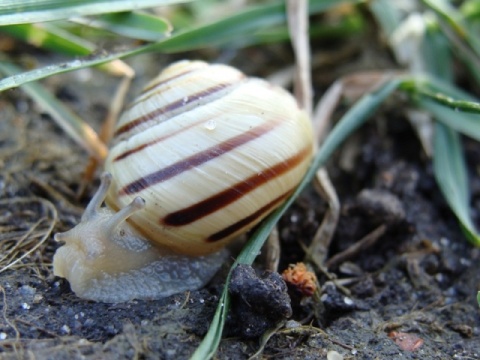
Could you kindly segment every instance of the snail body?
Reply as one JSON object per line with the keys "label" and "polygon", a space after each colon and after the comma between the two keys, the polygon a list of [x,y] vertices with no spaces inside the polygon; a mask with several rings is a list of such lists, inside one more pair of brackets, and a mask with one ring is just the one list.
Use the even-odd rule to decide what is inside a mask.
{"label": "snail body", "polygon": [[[86,210],[79,225],[65,233],[57,234],[56,239],[65,243],[54,256],[54,273],[68,279],[74,292],[81,297],[99,301],[116,302],[137,298],[156,298],[202,287],[215,274],[226,256],[224,247],[239,235],[249,230],[276,208],[293,192],[307,170],[313,151],[313,137],[310,121],[289,93],[260,79],[247,77],[236,69],[225,65],[209,65],[200,61],[181,61],[170,66],[146,86],[142,93],[125,111],[118,122],[110,151],[105,163],[105,169],[110,175],[104,175],[99,189]],[[100,207],[104,200],[107,207]]]}

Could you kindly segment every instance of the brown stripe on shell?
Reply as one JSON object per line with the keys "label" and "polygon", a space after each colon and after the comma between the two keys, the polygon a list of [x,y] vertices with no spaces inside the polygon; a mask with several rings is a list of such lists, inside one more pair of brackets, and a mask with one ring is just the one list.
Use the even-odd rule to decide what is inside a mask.
{"label": "brown stripe on shell", "polygon": [[142,89],[139,97],[128,105],[124,110],[129,110],[135,106],[140,103],[148,100],[152,97],[158,95],[158,90],[153,92],[147,96],[145,94],[151,90],[166,84],[172,81],[182,77],[202,68],[194,68],[183,72],[178,73],[170,77],[166,78],[161,81],[152,83],[148,86]]}
{"label": "brown stripe on shell", "polygon": [[142,89],[141,94],[144,94],[156,87],[160,86],[180,77],[185,76],[183,75],[189,74],[199,69],[202,69],[202,67],[198,67],[200,68],[187,68],[185,71],[179,72],[172,76],[166,78],[161,81],[157,82],[153,82]]}
{"label": "brown stripe on shell", "polygon": [[310,148],[304,148],[293,156],[284,161],[280,162],[269,168],[262,171],[261,175],[256,174],[208,198],[181,210],[171,213],[164,217],[160,222],[168,226],[181,226],[189,224],[202,218],[232,203],[248,193],[252,191],[271,180],[287,172],[301,163],[309,154],[311,150]]}
{"label": "brown stripe on shell", "polygon": [[198,166],[224,154],[267,133],[274,129],[281,122],[277,121],[262,122],[262,124],[234,137],[220,143],[205,150],[190,156],[166,167],[157,171],[140,178],[126,185],[120,190],[119,195],[135,194],[149,187],[161,182],[165,181],[190,169]]}
{"label": "brown stripe on shell", "polygon": [[118,136],[129,131],[142,124],[151,120],[160,115],[164,115],[169,112],[174,111],[178,109],[183,106],[185,106],[194,101],[196,101],[204,97],[209,96],[227,88],[237,83],[221,83],[196,93],[192,94],[185,98],[179,99],[173,102],[148,113],[133,120],[125,124],[116,130],[114,136]]}
{"label": "brown stripe on shell", "polygon": [[199,121],[193,122],[186,126],[179,129],[175,131],[172,131],[149,142],[140,145],[134,148],[128,150],[120,154],[113,159],[114,162],[116,162],[124,159],[135,153],[140,151],[150,146],[152,146],[165,140],[171,137],[187,130],[199,124],[200,123],[208,121],[207,119],[200,119]]}
{"label": "brown stripe on shell", "polygon": [[294,190],[290,190],[284,194],[283,194],[267,204],[255,212],[250,215],[231,225],[209,236],[206,240],[208,242],[216,242],[226,238],[231,235],[252,223],[265,214],[269,212],[274,208],[280,203],[284,201]]}

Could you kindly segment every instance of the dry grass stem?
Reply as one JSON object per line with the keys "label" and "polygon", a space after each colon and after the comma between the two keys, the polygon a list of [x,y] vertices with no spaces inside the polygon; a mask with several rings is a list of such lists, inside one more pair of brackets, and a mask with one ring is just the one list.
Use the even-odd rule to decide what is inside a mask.
{"label": "dry grass stem", "polygon": [[338,196],[326,170],[322,168],[317,171],[314,184],[316,190],[328,203],[329,207],[307,251],[307,258],[314,259],[314,263],[323,265],[327,256],[331,241],[334,235],[340,216],[340,203]]}
{"label": "dry grass stem", "polygon": [[271,232],[267,241],[265,245],[264,244],[265,250],[265,269],[272,271],[278,271],[279,264],[281,252],[280,238],[279,236],[278,227],[276,226]]}
{"label": "dry grass stem", "polygon": [[[126,96],[130,87],[134,73],[132,69],[131,72],[125,74],[121,81],[113,98],[110,104],[109,110],[102,126],[99,136],[100,139],[103,143],[108,145],[113,135],[116,123],[124,105]],[[84,171],[84,175],[79,187],[76,195],[77,199],[82,197],[88,184],[92,181],[96,170],[100,162],[97,157],[91,156]]]}
{"label": "dry grass stem", "polygon": [[[2,241],[0,245],[0,254],[2,254],[0,261],[0,273],[8,269],[16,268],[17,269],[23,266],[31,267],[34,262],[37,266],[44,263],[41,255],[36,254],[37,250],[42,247],[49,237],[58,219],[56,208],[52,203],[44,199],[36,198],[18,198],[8,199],[0,201],[0,208],[6,208],[5,213],[8,214],[4,219],[7,223],[16,225],[7,228],[6,232],[2,233]],[[30,257],[32,258],[28,265],[22,262]]]}
{"label": "dry grass stem", "polygon": [[311,65],[311,57],[308,30],[309,26],[308,17],[308,2],[304,0],[289,0],[286,2],[287,8],[287,13],[288,25],[292,44],[296,60],[296,73],[294,85],[294,92],[300,107],[306,110],[310,116],[312,113]]}
{"label": "dry grass stem", "polygon": [[358,241],[345,250],[337,254],[328,260],[325,265],[329,268],[357,255],[359,253],[375,244],[378,239],[386,232],[387,227],[384,223]]}

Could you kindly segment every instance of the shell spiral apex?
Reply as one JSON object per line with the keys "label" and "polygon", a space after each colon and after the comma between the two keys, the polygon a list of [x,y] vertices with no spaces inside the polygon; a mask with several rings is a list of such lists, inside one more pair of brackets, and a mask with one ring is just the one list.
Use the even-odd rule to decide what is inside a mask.
{"label": "shell spiral apex", "polygon": [[[124,112],[118,122],[110,151],[105,163],[105,169],[110,175],[103,176],[100,188],[87,208],[80,224],[73,229],[55,237],[66,244],[57,251],[54,261],[54,274],[67,277],[77,295],[100,301],[122,301],[134,298],[153,298],[203,286],[215,273],[225,257],[224,247],[237,236],[249,230],[276,208],[293,192],[307,170],[313,151],[313,137],[310,121],[288,92],[261,79],[247,77],[236,69],[225,65],[212,65],[199,61],[180,61],[170,66],[147,85],[139,96]],[[157,291],[137,291],[123,288],[137,276],[144,277],[144,272],[150,273]],[[167,292],[157,278],[169,278]],[[118,296],[119,289],[129,296]],[[79,252],[84,252],[84,259],[80,261]],[[107,207],[100,207],[104,199]],[[181,264],[181,270],[174,264]]]}

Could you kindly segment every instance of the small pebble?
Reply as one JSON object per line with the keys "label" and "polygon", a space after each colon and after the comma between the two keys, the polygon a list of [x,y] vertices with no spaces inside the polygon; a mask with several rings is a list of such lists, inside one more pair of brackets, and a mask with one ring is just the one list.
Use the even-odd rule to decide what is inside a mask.
{"label": "small pebble", "polygon": [[65,326],[64,324],[61,328],[61,331],[66,334],[70,334],[71,331],[69,326],[65,324]]}
{"label": "small pebble", "polygon": [[330,350],[332,351],[328,351],[327,356],[327,360],[342,360],[344,359],[343,355],[340,354],[336,351]]}

